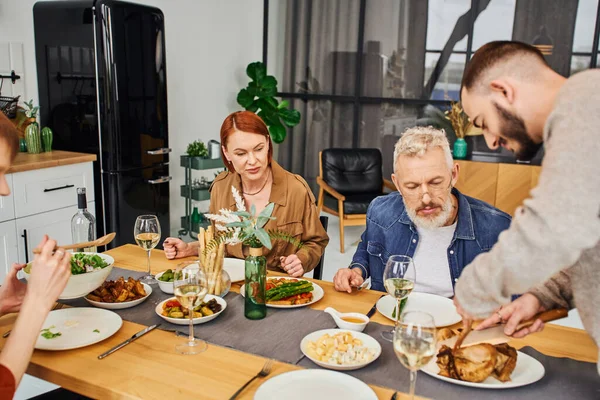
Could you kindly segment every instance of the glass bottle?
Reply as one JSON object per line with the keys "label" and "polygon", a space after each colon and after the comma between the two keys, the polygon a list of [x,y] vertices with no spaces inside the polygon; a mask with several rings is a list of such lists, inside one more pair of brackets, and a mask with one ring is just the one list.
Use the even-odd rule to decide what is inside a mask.
{"label": "glass bottle", "polygon": [[249,248],[249,255],[245,260],[245,305],[244,314],[246,318],[254,320],[262,319],[266,317],[267,311],[265,296],[266,288],[266,259],[262,254],[263,251],[262,248]]}
{"label": "glass bottle", "polygon": [[198,207],[194,207],[191,216],[191,229],[196,232],[199,230],[199,225],[201,221],[201,218],[198,209]]}
{"label": "glass bottle", "polygon": [[[77,188],[78,206],[78,212],[72,217],[71,224],[72,239],[74,243],[88,242],[96,239],[96,222],[94,216],[87,211],[87,207],[86,188]],[[75,249],[79,252],[97,252],[97,246],[92,246],[90,247]]]}

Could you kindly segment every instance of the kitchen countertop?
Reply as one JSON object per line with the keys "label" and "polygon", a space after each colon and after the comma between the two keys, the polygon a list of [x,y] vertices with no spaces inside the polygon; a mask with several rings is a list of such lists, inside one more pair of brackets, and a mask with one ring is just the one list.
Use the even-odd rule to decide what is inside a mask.
{"label": "kitchen countertop", "polygon": [[36,170],[40,169],[73,164],[96,161],[97,156],[93,154],[79,153],[59,150],[55,150],[51,152],[36,154],[22,153],[18,153],[12,165],[6,173],[12,173]]}

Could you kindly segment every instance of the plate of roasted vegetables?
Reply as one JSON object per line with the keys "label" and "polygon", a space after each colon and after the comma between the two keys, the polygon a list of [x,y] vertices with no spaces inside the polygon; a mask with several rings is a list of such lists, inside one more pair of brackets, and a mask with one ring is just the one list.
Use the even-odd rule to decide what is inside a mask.
{"label": "plate of roasted vegetables", "polygon": [[[227,306],[227,302],[223,298],[213,295],[206,295],[203,302],[193,310],[194,313],[193,324],[200,324],[208,322],[214,319],[224,311]],[[171,323],[179,325],[189,325],[189,310],[181,306],[180,302],[174,297],[172,297],[160,303],[156,306],[155,311],[161,318]]]}
{"label": "plate of roasted vegetables", "polygon": [[437,355],[421,370],[431,376],[452,383],[465,386],[488,389],[506,389],[528,385],[538,381],[544,376],[545,370],[542,364],[534,358],[517,350],[505,343],[494,345],[487,343],[481,343],[462,347],[455,350],[442,344]]}
{"label": "plate of roasted vegetables", "polygon": [[[324,292],[322,288],[316,283],[303,279],[276,277],[268,277],[266,284],[266,306],[274,308],[296,308],[306,306],[315,303],[323,298]],[[240,288],[240,295],[245,296],[245,285]]]}
{"label": "plate of roasted vegetables", "polygon": [[126,280],[123,276],[114,281],[109,280],[104,282],[101,286],[84,297],[89,303],[97,307],[114,310],[119,309],[123,309],[133,307],[145,301],[152,294],[152,287],[131,277]]}

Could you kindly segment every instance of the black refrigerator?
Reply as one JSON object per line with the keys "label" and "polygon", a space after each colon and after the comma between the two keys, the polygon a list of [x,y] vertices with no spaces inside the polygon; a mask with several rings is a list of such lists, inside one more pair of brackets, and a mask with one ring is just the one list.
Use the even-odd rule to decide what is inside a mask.
{"label": "black refrigerator", "polygon": [[87,1],[72,0],[37,2],[33,9],[41,123],[54,131],[54,149],[94,153],[99,157],[94,167],[98,236],[110,232],[116,232],[116,238],[108,248],[135,242],[133,232],[136,216],[144,214],[158,215],[164,237],[169,235],[169,188],[170,184],[167,104],[164,23],[163,13],[157,8],[124,2],[107,0]]}

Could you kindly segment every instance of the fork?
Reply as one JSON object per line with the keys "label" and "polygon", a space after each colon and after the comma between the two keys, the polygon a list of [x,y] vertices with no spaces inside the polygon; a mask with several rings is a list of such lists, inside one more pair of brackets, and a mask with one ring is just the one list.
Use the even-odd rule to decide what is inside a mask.
{"label": "fork", "polygon": [[[61,309],[64,305],[61,303],[56,303],[53,307],[51,311],[58,310],[56,309]],[[3,338],[7,338],[10,334],[12,330],[9,330],[3,334],[2,337]]]}
{"label": "fork", "polygon": [[229,400],[233,400],[234,399],[251,383],[256,379],[259,378],[263,378],[269,375],[271,371],[273,363],[273,360],[268,360],[264,365],[261,371],[252,378],[247,382],[236,392],[229,398]]}

